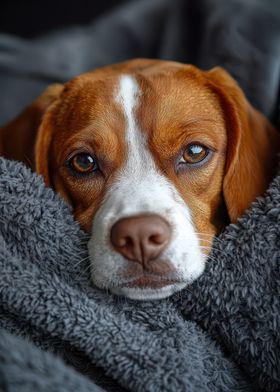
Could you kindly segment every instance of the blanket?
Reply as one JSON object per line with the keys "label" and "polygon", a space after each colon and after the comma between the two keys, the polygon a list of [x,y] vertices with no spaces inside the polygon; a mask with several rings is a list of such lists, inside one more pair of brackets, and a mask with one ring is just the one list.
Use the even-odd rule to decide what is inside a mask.
{"label": "blanket", "polygon": [[[100,290],[92,285],[89,275],[89,265],[86,249],[87,237],[73,220],[70,209],[51,189],[45,188],[42,179],[21,164],[0,158],[0,269],[0,325],[2,329],[0,343],[0,373],[3,383],[9,391],[27,391],[29,385],[36,385],[35,390],[65,390],[65,377],[71,385],[81,385],[81,390],[88,390],[89,381],[68,368],[69,364],[109,391],[117,391],[118,385],[132,391],[252,391],[252,381],[226,351],[205,331],[190,319],[184,320],[179,302],[177,306],[170,300],[136,303]],[[269,362],[272,372],[276,365]],[[105,373],[100,374],[100,367]],[[53,356],[61,358],[54,360]]]}
{"label": "blanket", "polygon": [[280,176],[273,181],[265,197],[256,201],[249,212],[237,224],[229,226],[222,236],[216,239],[205,273],[192,285],[169,299],[150,302],[134,302],[99,290],[90,282],[89,263],[86,248],[87,237],[72,218],[71,210],[56,193],[45,187],[41,178],[20,163],[0,158],[0,297],[0,383],[9,391],[61,391],[65,390],[98,391],[98,385],[109,391],[127,390],[136,391],[280,391],[280,314],[279,310],[280,278],[279,258]]}

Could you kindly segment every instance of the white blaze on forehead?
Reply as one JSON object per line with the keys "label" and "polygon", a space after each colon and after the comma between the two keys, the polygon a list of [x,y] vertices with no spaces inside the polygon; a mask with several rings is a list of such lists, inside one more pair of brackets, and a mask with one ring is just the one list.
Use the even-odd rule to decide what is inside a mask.
{"label": "white blaze on forehead", "polygon": [[121,103],[123,107],[126,118],[128,125],[127,129],[132,130],[135,125],[134,115],[133,111],[135,107],[138,100],[139,92],[138,85],[135,79],[128,75],[123,75],[120,79],[119,86],[119,90],[117,96],[117,102]]}
{"label": "white blaze on forehead", "polygon": [[143,169],[143,164],[147,169],[147,164],[149,163],[153,165],[149,156],[146,146],[144,134],[140,131],[137,123],[136,116],[137,106],[139,102],[139,98],[141,95],[137,82],[132,76],[124,75],[120,77],[119,87],[119,91],[117,95],[117,102],[121,104],[123,109],[126,121],[125,138],[127,145],[127,155],[128,159],[126,169],[126,171],[131,170],[135,176],[135,171]]}
{"label": "white blaze on forehead", "polygon": [[126,121],[125,138],[127,146],[127,159],[125,167],[121,171],[122,177],[123,177],[139,184],[139,180],[143,181],[147,174],[153,172],[157,172],[155,164],[152,156],[148,149],[146,139],[146,135],[139,128],[136,116],[140,95],[141,97],[141,92],[135,78],[129,75],[124,75],[120,77],[119,90],[117,96],[117,102],[121,104],[125,117]]}

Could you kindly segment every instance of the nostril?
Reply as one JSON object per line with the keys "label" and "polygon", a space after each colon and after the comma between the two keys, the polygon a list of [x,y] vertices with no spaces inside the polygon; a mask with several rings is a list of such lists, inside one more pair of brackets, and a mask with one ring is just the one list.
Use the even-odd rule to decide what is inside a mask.
{"label": "nostril", "polygon": [[111,230],[111,242],[114,247],[118,248],[122,248],[132,243],[132,239],[130,237],[129,232],[128,234],[126,229],[125,231],[123,227],[118,221],[117,224],[114,225]]}
{"label": "nostril", "polygon": [[160,245],[166,242],[167,240],[167,238],[166,238],[160,234],[154,234],[152,235],[148,238],[149,242],[156,245]]}
{"label": "nostril", "polygon": [[131,238],[127,236],[125,237],[121,237],[117,239],[119,240],[115,241],[115,245],[118,247],[132,246],[133,242]]}

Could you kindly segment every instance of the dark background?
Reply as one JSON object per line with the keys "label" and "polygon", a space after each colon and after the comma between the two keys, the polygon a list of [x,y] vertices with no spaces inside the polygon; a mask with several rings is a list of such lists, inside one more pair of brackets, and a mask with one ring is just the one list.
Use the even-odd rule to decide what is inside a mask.
{"label": "dark background", "polygon": [[0,27],[0,31],[26,38],[31,38],[46,33],[50,30],[57,29],[69,25],[76,25],[87,24],[96,17],[117,6],[130,1],[128,0],[105,0],[101,1],[87,0],[74,1],[54,0],[43,1],[37,0],[1,0]]}
{"label": "dark background", "polygon": [[267,116],[276,124],[280,126],[280,0],[105,0],[101,1],[87,0],[74,1],[56,0],[43,1],[37,0],[2,0],[0,11],[0,125],[15,117],[51,83],[63,83],[79,74],[98,67],[136,57],[158,58],[193,64],[206,70],[218,65],[224,67],[236,80],[241,86],[250,102]]}

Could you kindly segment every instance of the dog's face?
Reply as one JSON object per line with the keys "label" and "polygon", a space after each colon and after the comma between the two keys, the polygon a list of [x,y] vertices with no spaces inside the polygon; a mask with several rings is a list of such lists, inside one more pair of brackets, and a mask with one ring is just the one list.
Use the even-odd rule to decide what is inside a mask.
{"label": "dog's face", "polygon": [[92,78],[82,77],[70,84],[53,116],[55,122],[49,162],[51,166],[50,181],[61,194],[74,205],[76,218],[87,231],[93,233],[88,245],[92,268],[92,278],[98,287],[110,288],[113,292],[137,299],[148,299],[164,297],[180,289],[200,275],[204,268],[205,260],[219,221],[219,212],[222,205],[222,181],[224,169],[227,138],[224,119],[218,100],[194,79],[192,72],[183,72],[177,65],[170,68],[153,67],[135,74],[122,69],[114,73],[92,74]]}
{"label": "dog's face", "polygon": [[[234,221],[253,199],[265,186],[263,176],[253,186],[245,187],[246,197],[233,203],[235,187],[242,187],[241,178],[249,174],[246,161],[245,175],[237,171],[237,164],[232,164],[248,140],[229,128],[238,127],[242,121],[242,113],[236,118],[233,106],[234,96],[226,102],[215,73],[204,73],[193,67],[171,62],[137,60],[101,69],[78,77],[56,92],[54,101],[44,113],[35,146],[35,169],[44,176],[46,183],[54,187],[73,207],[75,217],[90,235],[88,246],[93,281],[97,286],[134,299],[154,299],[166,297],[186,286],[201,274],[215,234],[230,220]],[[268,165],[264,164],[266,172],[272,168],[272,157]],[[254,145],[248,151],[247,161],[254,150]],[[252,155],[253,165],[257,160]]]}

